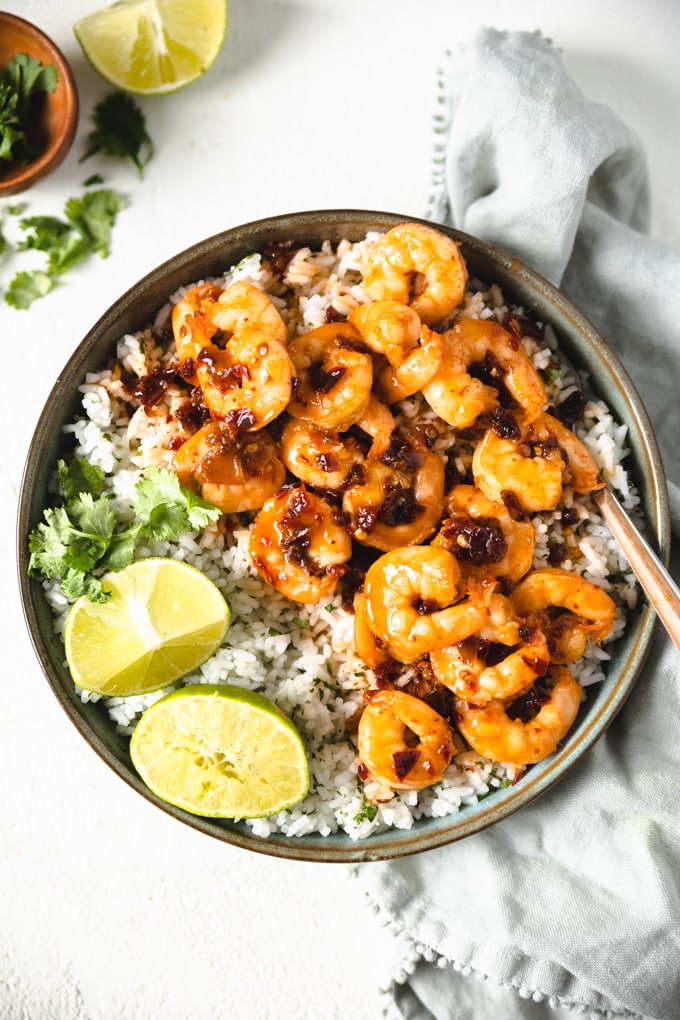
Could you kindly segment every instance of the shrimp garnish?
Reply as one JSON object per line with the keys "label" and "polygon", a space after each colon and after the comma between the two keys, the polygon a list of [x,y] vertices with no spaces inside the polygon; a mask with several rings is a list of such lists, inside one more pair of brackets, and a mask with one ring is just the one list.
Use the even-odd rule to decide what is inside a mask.
{"label": "shrimp garnish", "polygon": [[337,513],[330,504],[302,486],[283,489],[265,503],[251,526],[249,548],[252,563],[264,580],[286,597],[298,603],[314,604],[334,592],[351,554],[351,539],[338,519]]}
{"label": "shrimp garnish", "polygon": [[[448,766],[456,749],[453,732],[449,724],[441,715],[420,699],[399,690],[382,690],[373,695],[364,709],[359,722],[358,735],[358,747],[360,760],[373,778],[379,782],[394,789],[421,789],[432,785],[440,779]],[[409,739],[415,735],[417,742]]]}
{"label": "shrimp garnish", "polygon": [[583,442],[565,424],[545,411],[534,421],[529,431],[529,441],[534,435],[542,444],[554,439],[560,449],[567,464],[566,481],[578,494],[585,494],[604,487],[598,466]]}
{"label": "shrimp garnish", "polygon": [[358,428],[371,437],[372,443],[368,453],[368,457],[381,457],[389,448],[396,423],[390,409],[372,393],[364,411],[354,424]]}
{"label": "shrimp garnish", "polygon": [[268,498],[278,491],[285,481],[285,467],[279,455],[277,445],[265,430],[251,433],[235,433],[222,422],[209,421],[188,439],[174,454],[172,466],[183,484],[198,488],[201,497],[228,513],[238,513],[260,509]]}
{"label": "shrimp garnish", "polygon": [[357,472],[357,481],[349,484],[344,493],[342,506],[348,520],[348,529],[354,538],[362,544],[385,551],[402,546],[419,544],[434,534],[441,518],[445,483],[443,462],[437,453],[414,443],[397,450],[391,449],[384,459],[368,458]]}
{"label": "shrimp garnish", "polygon": [[[458,729],[476,752],[493,761],[522,765],[535,764],[553,753],[574,722],[581,703],[582,688],[565,666],[553,666],[548,673],[548,687],[541,690],[537,684],[525,697],[525,705],[518,701],[511,707],[503,700],[495,699],[483,706],[472,705],[463,700],[457,701],[455,706]],[[530,718],[525,717],[538,706],[538,711]]]}
{"label": "shrimp garnish", "polygon": [[[442,336],[443,354],[440,367],[430,382],[423,386],[423,395],[435,412],[455,428],[462,429],[471,426],[482,413],[492,410],[499,403],[499,387],[503,386],[514,400],[524,423],[532,422],[540,413],[547,402],[546,390],[541,378],[523,349],[521,343],[494,320],[464,318]],[[472,365],[481,365],[489,382],[484,382],[468,373]]]}
{"label": "shrimp garnish", "polygon": [[459,484],[448,493],[446,500],[448,514],[433,542],[450,550],[457,557],[464,577],[480,579],[487,577],[500,578],[515,583],[532,568],[535,532],[530,520],[515,520],[504,504],[492,501],[479,489],[471,485]]}
{"label": "shrimp garnish", "polygon": [[533,617],[553,607],[558,607],[572,614],[577,619],[573,622],[594,641],[601,641],[609,635],[614,623],[616,612],[616,603],[600,586],[573,572],[557,568],[546,567],[535,570],[526,576],[517,586],[510,597],[517,613],[523,617]]}
{"label": "shrimp garnish", "polygon": [[363,279],[364,287],[374,300],[395,300],[414,309],[424,324],[431,325],[446,319],[463,300],[468,274],[466,264],[457,244],[446,235],[428,226],[414,223],[403,223],[394,227],[377,240],[369,253]]}
{"label": "shrimp garnish", "polygon": [[372,361],[369,352],[362,350],[359,334],[346,321],[326,324],[290,341],[288,352],[293,363],[296,382],[293,396],[287,410],[294,417],[325,428],[344,430],[360,418],[368,407],[373,379]]}
{"label": "shrimp garnish", "polygon": [[430,546],[411,546],[390,550],[378,558],[369,568],[365,576],[364,589],[367,615],[371,630],[380,640],[392,658],[404,663],[414,662],[432,651],[460,641],[474,633],[484,624],[487,611],[486,604],[494,588],[470,593],[469,597],[461,600],[460,569],[454,556],[446,550]]}
{"label": "shrimp garnish", "polygon": [[172,326],[176,352],[185,378],[195,383],[193,364],[204,347],[210,346],[219,330],[213,319],[213,313],[223,289],[209,282],[189,289],[174,305],[172,313]]}
{"label": "shrimp garnish", "polygon": [[429,384],[439,370],[443,359],[443,337],[427,326],[422,324],[420,344],[412,350],[400,364],[396,365],[387,364],[379,368],[376,373],[376,391],[386,403],[392,404],[405,399],[419,391]]}
{"label": "shrimp garnish", "polygon": [[242,331],[233,335],[223,350],[213,345],[203,347],[195,362],[195,371],[198,384],[202,390],[204,402],[213,417],[226,420],[233,429],[250,431],[262,428],[276,418],[287,406],[292,392],[293,366],[285,346],[269,334],[251,327],[245,327]]}
{"label": "shrimp garnish", "polygon": [[392,660],[384,645],[376,636],[371,629],[368,613],[366,596],[360,591],[355,594],[354,601],[354,644],[356,653],[368,667],[372,669],[389,664]]}
{"label": "shrimp garnish", "polygon": [[420,317],[414,309],[400,301],[392,300],[381,300],[357,306],[349,313],[347,321],[357,330],[367,348],[376,354],[383,355],[392,366],[401,365],[420,340],[421,324]]}
{"label": "shrimp garnish", "polygon": [[335,490],[342,488],[354,467],[363,462],[365,454],[360,444],[351,436],[318,427],[307,422],[291,419],[284,425],[281,438],[281,453],[286,467],[301,481],[316,488]]}

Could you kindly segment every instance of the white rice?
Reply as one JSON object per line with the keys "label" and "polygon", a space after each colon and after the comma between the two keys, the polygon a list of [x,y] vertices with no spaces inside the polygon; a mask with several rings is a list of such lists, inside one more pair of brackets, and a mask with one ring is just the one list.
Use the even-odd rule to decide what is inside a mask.
{"label": "white rice", "polygon": [[[186,535],[178,542],[149,542],[137,555],[162,555],[189,562],[205,572],[223,592],[233,617],[224,646],[198,671],[182,683],[228,683],[259,691],[273,700],[294,721],[305,742],[311,772],[311,790],[304,802],[274,817],[247,822],[258,836],[282,831],[290,837],[341,830],[360,840],[381,827],[410,828],[418,818],[448,816],[513,781],[522,770],[481,760],[477,753],[465,750],[455,757],[442,780],[427,790],[395,793],[372,781],[364,785],[357,772],[357,756],[347,723],[361,710],[371,674],[353,651],[353,617],[342,608],[339,594],[314,607],[292,603],[265,584],[249,563],[247,525],[228,530],[215,524],[198,534]],[[149,414],[141,407],[130,416],[128,398],[115,366],[87,376],[81,388],[83,415],[65,429],[74,440],[74,455],[97,465],[107,474],[106,486],[116,513],[128,519],[136,481],[149,463],[169,467],[172,455],[168,447],[178,428],[172,410],[183,396],[169,392],[163,403]],[[369,298],[361,286],[362,268],[376,234],[358,243],[341,242],[335,252],[327,242],[318,252],[303,247],[293,257],[282,281],[269,271],[259,255],[252,255],[227,272],[219,285],[243,278],[265,290],[280,309],[291,337],[323,323],[330,304],[343,315]],[[548,562],[550,543],[565,541],[569,553],[561,565],[595,581],[612,594],[618,606],[614,630],[603,646],[591,645],[572,671],[584,686],[603,680],[609,657],[607,646],[623,632],[626,612],[636,604],[635,580],[607,527],[591,503],[565,489],[564,504],[575,507],[579,528],[563,529],[560,510],[535,515],[535,566]],[[602,401],[591,400],[576,430],[626,507],[634,508],[638,500],[623,464],[626,454],[626,428],[615,421]],[[174,353],[160,342],[169,321],[171,307],[183,291],[171,297],[150,328],[119,340],[117,361],[126,373],[143,378],[155,365],[171,363]],[[500,288],[472,281],[457,316],[495,317],[501,322],[507,309]],[[105,699],[106,709],[119,733],[130,734],[141,712],[171,688],[150,695]],[[556,364],[557,342],[549,326],[545,328],[545,343],[525,342],[536,367],[543,371]],[[55,581],[44,586],[60,634],[69,607]],[[550,390],[551,401],[563,399],[579,382],[565,368]],[[445,438],[438,447],[462,469],[468,461],[466,451]],[[403,420],[430,412],[419,397],[404,401],[400,409]],[[82,691],[83,702],[98,696]]]}

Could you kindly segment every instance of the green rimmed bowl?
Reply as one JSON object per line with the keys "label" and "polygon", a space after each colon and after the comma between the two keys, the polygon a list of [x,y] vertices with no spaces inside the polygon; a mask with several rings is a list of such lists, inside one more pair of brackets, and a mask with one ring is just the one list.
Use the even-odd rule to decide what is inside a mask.
{"label": "green rimmed bowl", "polygon": [[[520,782],[446,818],[418,820],[411,830],[387,830],[355,842],[347,834],[258,837],[243,823],[200,818],[161,802],[142,782],[131,764],[127,739],[117,734],[102,704],[81,702],[65,665],[61,640],[53,633],[53,617],[39,582],[28,577],[28,537],[49,504],[48,486],[57,460],[71,452],[62,427],[81,411],[78,389],[86,373],[99,370],[114,357],[118,338],[146,326],[176,289],[200,279],[218,276],[247,255],[271,245],[289,241],[298,246],[318,246],[324,241],[359,240],[370,230],[384,231],[409,217],[384,212],[335,210],[302,212],[255,221],[217,234],[185,250],[151,272],[113,304],[87,334],[60,374],[40,416],[30,446],[20,494],[18,528],[18,556],[21,591],[26,622],[37,655],[50,686],[75,727],[107,764],[138,793],[192,828],[230,844],[272,856],[309,861],[358,863],[398,857],[449,844],[497,823],[534,800],[570,770],[606,730],[630,694],[648,652],[657,618],[643,598],[630,616],[626,630],[613,649],[607,680],[588,689],[588,698],[574,726],[555,754],[527,771]],[[502,286],[507,299],[553,327],[562,350],[575,366],[588,372],[594,389],[607,403],[617,420],[627,425],[630,454],[626,464],[638,488],[651,538],[666,559],[670,541],[669,511],[663,469],[650,421],[633,383],[621,363],[590,323],[549,283],[517,259],[480,240],[450,228],[439,227],[461,244],[471,275]]]}

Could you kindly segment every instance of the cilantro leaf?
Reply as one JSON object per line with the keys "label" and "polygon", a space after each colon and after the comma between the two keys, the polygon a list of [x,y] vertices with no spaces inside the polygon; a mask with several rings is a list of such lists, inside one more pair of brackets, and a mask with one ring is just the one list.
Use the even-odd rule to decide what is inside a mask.
{"label": "cilantro leaf", "polygon": [[67,501],[74,499],[82,493],[89,493],[95,496],[99,496],[103,490],[105,473],[98,467],[81,458],[75,458],[68,464],[63,460],[59,460],[57,467],[60,487]]}
{"label": "cilantro leaf", "polygon": [[95,106],[93,117],[95,126],[88,136],[89,147],[79,162],[82,162],[99,152],[118,158],[128,158],[133,162],[141,176],[154,151],[153,143],[147,131],[144,114],[131,95],[118,91],[107,96]]}
{"label": "cilantro leaf", "polygon": [[185,532],[196,530],[220,516],[221,510],[205,502],[182,486],[173,470],[151,467],[137,485],[133,507],[138,520],[120,525],[108,496],[103,495],[105,476],[99,468],[77,457],[68,464],[58,461],[58,475],[64,504],[44,510],[43,519],[29,535],[29,575],[60,580],[61,591],[70,600],[86,594],[94,601],[106,601],[109,597],[98,578],[106,570],[120,571],[134,560],[137,539],[141,536],[158,540],[176,540]]}
{"label": "cilantro leaf", "polygon": [[217,520],[221,513],[220,509],[204,501],[186,488],[180,485],[178,477],[174,472],[150,466],[145,477],[138,482],[136,487],[135,510],[142,521],[142,531],[145,536],[165,540],[172,540],[186,532],[203,528],[212,520]]}
{"label": "cilantro leaf", "polygon": [[25,53],[17,53],[11,60],[0,76],[0,159],[6,162],[17,160],[27,163],[41,152],[44,145],[31,139],[29,131],[31,119],[31,111],[33,97],[41,92],[53,92],[57,84],[57,72],[53,65],[44,65],[37,59]]}
{"label": "cilantro leaf", "polygon": [[15,274],[4,296],[5,303],[19,310],[26,309],[36,300],[46,295],[55,285],[55,280],[47,273],[37,269],[28,271],[20,271]]}
{"label": "cilantro leaf", "polygon": [[27,309],[32,302],[48,293],[55,285],[54,278],[61,275],[88,256],[96,254],[105,259],[109,254],[112,229],[118,214],[125,206],[125,199],[107,188],[86,192],[82,197],[69,199],[64,208],[64,218],[43,215],[21,218],[19,224],[25,235],[17,247],[21,250],[35,249],[47,254],[47,266],[45,270],[20,271],[15,275],[4,297],[6,303],[18,309]]}

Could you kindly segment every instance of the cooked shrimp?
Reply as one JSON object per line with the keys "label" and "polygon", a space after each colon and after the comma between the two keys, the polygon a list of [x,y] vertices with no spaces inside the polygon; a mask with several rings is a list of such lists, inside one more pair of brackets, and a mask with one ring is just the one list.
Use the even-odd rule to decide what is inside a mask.
{"label": "cooked shrimp", "polygon": [[443,337],[424,324],[421,328],[421,343],[411,351],[399,365],[386,364],[376,371],[376,391],[386,403],[393,404],[414,394],[430,383],[440,368],[443,356]]}
{"label": "cooked shrimp", "polygon": [[360,718],[358,732],[358,747],[360,760],[374,779],[394,789],[421,789],[432,785],[440,779],[448,766],[455,751],[453,732],[449,724],[441,715],[420,699],[399,690],[382,690],[371,697]]}
{"label": "cooked shrimp", "polygon": [[371,630],[382,642],[392,658],[405,663],[413,662],[432,651],[460,641],[474,633],[485,622],[487,603],[493,588],[473,592],[461,602],[460,571],[456,559],[447,550],[430,546],[410,546],[395,549],[385,553],[369,567],[365,577],[364,590],[368,618]]}
{"label": "cooked shrimp", "polygon": [[264,504],[251,526],[249,550],[253,565],[264,580],[286,597],[296,602],[313,604],[333,593],[351,555],[351,540],[332,506],[323,499],[300,486],[281,490]]}
{"label": "cooked shrimp", "polygon": [[515,583],[529,571],[532,565],[535,533],[530,520],[514,520],[504,504],[493,502],[479,489],[470,485],[461,484],[454,487],[445,498],[448,514],[433,542],[450,550],[458,558],[464,578],[496,577]]}
{"label": "cooked shrimp", "polygon": [[559,607],[568,611],[578,618],[581,627],[594,641],[601,641],[611,633],[616,613],[616,605],[612,598],[598,585],[573,572],[557,568],[544,567],[533,571],[520,582],[511,595],[511,600],[519,616],[528,616],[539,613],[552,607]]}
{"label": "cooked shrimp", "polygon": [[361,592],[357,592],[354,598],[354,644],[356,653],[367,666],[372,669],[392,662],[389,654],[371,629],[368,614],[366,596]]}
{"label": "cooked shrimp", "polygon": [[489,429],[474,449],[472,471],[475,483],[489,499],[496,503],[506,503],[510,500],[516,501],[523,510],[530,512],[555,509],[559,503],[563,487],[563,460],[557,445],[530,446],[520,439],[500,437],[493,429]]}
{"label": "cooked shrimp", "polygon": [[229,335],[240,332],[247,328],[255,328],[268,334],[284,345],[287,339],[287,329],[279,312],[268,295],[252,284],[241,280],[230,284],[218,297],[216,307],[213,311],[213,320],[220,330]]}
{"label": "cooked shrimp", "polygon": [[407,357],[420,341],[421,321],[416,311],[408,305],[396,300],[382,300],[357,306],[349,313],[347,321],[355,328],[366,346],[373,352],[384,356],[392,366],[401,365]]}
{"label": "cooked shrimp", "polygon": [[456,701],[456,719],[459,730],[473,749],[481,755],[493,761],[522,765],[535,764],[553,753],[574,722],[581,702],[582,688],[565,667],[559,666],[551,669],[548,675],[549,687],[543,692],[536,685],[525,698],[532,701],[534,708],[540,706],[538,712],[526,721],[519,716],[509,715],[507,703],[496,698],[483,706],[472,705],[463,700]]}
{"label": "cooked shrimp", "polygon": [[416,545],[424,541],[434,533],[441,519],[444,491],[444,466],[438,454],[421,446],[414,445],[397,452],[387,462],[369,457],[357,474],[360,480],[346,488],[341,506],[348,519],[348,529],[354,538],[362,544],[385,551],[408,545]]}
{"label": "cooked shrimp", "polygon": [[431,325],[445,319],[462,301],[468,276],[466,264],[457,244],[443,233],[423,224],[402,223],[388,231],[376,241],[369,254],[364,274],[364,287],[375,300],[391,299],[412,307],[424,323]]}
{"label": "cooked shrimp", "polygon": [[365,455],[359,443],[349,435],[341,435],[337,431],[323,429],[300,420],[289,420],[283,428],[281,439],[281,453],[286,467],[301,481],[316,488],[336,490],[343,486],[353,468],[362,463]]}
{"label": "cooked shrimp", "polygon": [[271,422],[285,409],[291,396],[293,367],[285,346],[268,334],[248,327],[234,335],[223,350],[213,345],[203,348],[195,362],[196,377],[202,392],[204,402],[213,417],[225,420],[235,429],[249,431],[261,428]]}
{"label": "cooked shrimp", "polygon": [[219,327],[214,323],[213,312],[223,289],[209,282],[189,289],[177,302],[173,308],[171,320],[176,351],[185,377],[194,383],[193,364],[204,347],[212,345],[213,339],[219,331]]}
{"label": "cooked shrimp", "polygon": [[491,644],[489,640],[473,636],[460,643],[430,653],[430,663],[437,679],[463,700],[474,705],[484,705],[494,699],[506,700],[517,697],[529,689],[537,679],[545,674],[550,664],[550,655],[546,638],[537,628],[527,628],[518,646],[509,647],[506,655],[496,661],[504,641]]}
{"label": "cooked shrimp", "polygon": [[567,462],[567,474],[566,481],[578,494],[586,494],[596,489],[602,488],[605,484],[601,478],[598,466],[585,446],[575,433],[556,418],[548,413],[543,413],[533,423],[528,435],[528,442],[534,436],[543,444],[554,439]]}
{"label": "cooked shrimp", "polygon": [[197,486],[203,499],[231,514],[260,509],[269,497],[278,491],[285,481],[285,467],[279,455],[277,445],[265,430],[252,433],[234,433],[229,427],[218,421],[208,421],[174,453],[172,465],[183,484]]}
{"label": "cooked shrimp", "polygon": [[389,447],[396,424],[395,420],[388,407],[372,393],[365,410],[355,423],[356,427],[371,437],[373,441],[367,455],[373,457],[381,457]]}
{"label": "cooked shrimp", "polygon": [[368,407],[373,379],[372,361],[369,353],[360,349],[361,340],[357,332],[346,321],[326,324],[292,340],[287,349],[294,366],[296,385],[288,410],[293,417],[327,428],[344,430],[360,418]]}
{"label": "cooked shrimp", "polygon": [[[521,343],[494,320],[464,318],[442,336],[443,354],[440,367],[430,382],[423,387],[423,395],[435,412],[455,428],[462,429],[471,426],[481,414],[494,408],[499,402],[499,386],[504,386],[517,405],[523,422],[531,422],[538,416],[547,402],[545,387],[531,361],[524,352]],[[499,385],[488,384],[469,374],[471,365],[480,365],[488,378]]]}

